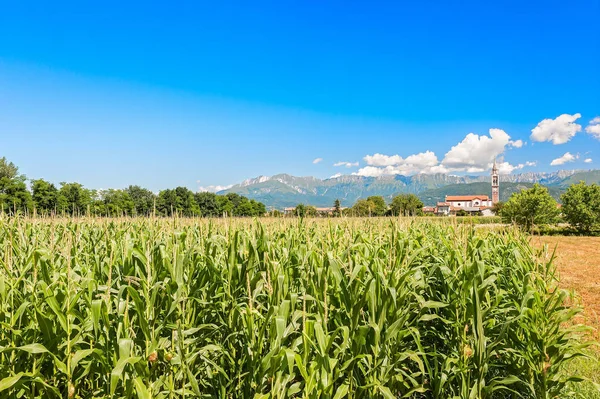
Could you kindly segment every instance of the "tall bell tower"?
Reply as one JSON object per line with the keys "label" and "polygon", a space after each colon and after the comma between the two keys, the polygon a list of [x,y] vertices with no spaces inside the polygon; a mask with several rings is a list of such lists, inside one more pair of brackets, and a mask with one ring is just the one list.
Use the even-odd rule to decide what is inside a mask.
{"label": "tall bell tower", "polygon": [[499,176],[497,167],[496,160],[494,160],[491,177],[492,175],[492,203],[495,204],[499,202]]}

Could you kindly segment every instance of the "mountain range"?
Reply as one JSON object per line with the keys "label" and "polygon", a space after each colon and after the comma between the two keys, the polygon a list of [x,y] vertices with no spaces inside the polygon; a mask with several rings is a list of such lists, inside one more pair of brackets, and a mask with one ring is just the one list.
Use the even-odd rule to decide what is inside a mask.
{"label": "mountain range", "polygon": [[[314,177],[298,177],[285,174],[271,176],[262,176],[244,181],[218,193],[219,194],[236,193],[263,202],[267,207],[276,209],[295,206],[300,203],[321,207],[331,206],[336,199],[340,199],[342,206],[352,206],[358,199],[376,195],[382,196],[389,202],[393,196],[402,193],[413,193],[419,196],[426,205],[435,205],[436,202],[444,200],[445,195],[476,194],[484,194],[491,195],[491,177],[486,175],[469,176],[460,176],[444,174],[420,174],[409,176],[398,175],[392,176],[370,177],[351,175],[344,175],[327,179],[321,179]],[[500,176],[500,196],[502,201],[507,200],[512,193],[531,186],[536,182],[548,187],[552,196],[558,199],[569,185],[582,181],[589,183],[600,183],[600,170],[562,170],[554,172],[530,172]]]}

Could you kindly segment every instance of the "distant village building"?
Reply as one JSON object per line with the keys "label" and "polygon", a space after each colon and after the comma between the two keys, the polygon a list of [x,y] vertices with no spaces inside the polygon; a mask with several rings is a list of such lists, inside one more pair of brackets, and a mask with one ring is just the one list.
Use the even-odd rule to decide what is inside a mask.
{"label": "distant village building", "polygon": [[[481,214],[484,216],[492,216],[493,213],[491,209],[495,203],[499,202],[499,176],[496,161],[494,161],[491,175],[492,179],[491,183],[492,193],[491,199],[486,195],[481,194],[469,195],[446,195],[444,202],[438,202],[432,213],[441,216],[447,216],[456,215],[460,210],[472,214]],[[422,212],[431,214],[431,207],[424,207]]]}
{"label": "distant village building", "polygon": [[430,206],[424,206],[423,209],[423,213],[426,215],[434,215],[436,212],[436,207]]}

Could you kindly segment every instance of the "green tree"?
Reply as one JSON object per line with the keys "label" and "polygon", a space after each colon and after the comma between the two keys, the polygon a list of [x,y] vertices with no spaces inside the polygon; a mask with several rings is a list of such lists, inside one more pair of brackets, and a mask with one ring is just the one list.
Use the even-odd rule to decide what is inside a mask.
{"label": "green tree", "polygon": [[26,179],[25,175],[19,174],[18,167],[14,163],[10,162],[3,156],[0,160],[0,179],[5,178],[11,180],[16,180],[24,182]]}
{"label": "green tree", "polygon": [[108,216],[131,216],[136,214],[135,204],[128,191],[126,190],[108,189],[99,193],[100,195],[99,202],[104,205],[104,213]]}
{"label": "green tree", "polygon": [[221,212],[219,208],[219,203],[217,198],[217,194],[209,192],[200,192],[194,194],[194,198],[199,208],[201,215],[205,217],[216,217],[221,216]]}
{"label": "green tree", "polygon": [[216,197],[217,202],[220,216],[233,216],[234,205],[232,201],[226,196],[220,196],[220,195]]}
{"label": "green tree", "polygon": [[298,204],[295,208],[294,215],[301,217],[313,217],[317,216],[317,210],[314,206],[302,204]]}
{"label": "green tree", "polygon": [[7,161],[4,157],[0,159],[0,209],[2,213],[15,214],[21,212],[26,213],[31,211],[33,207],[33,201],[25,183],[26,177],[18,172],[18,168],[14,163]]}
{"label": "green tree", "polygon": [[352,207],[350,213],[352,216],[363,217],[372,216],[375,209],[375,204],[367,199],[358,199]]}
{"label": "green tree", "polygon": [[600,186],[596,184],[587,185],[582,180],[580,183],[571,185],[561,197],[562,203],[562,212],[565,220],[576,229],[581,232],[589,233],[595,230],[600,230]]}
{"label": "green tree", "polygon": [[135,215],[140,216],[147,216],[153,214],[156,201],[156,195],[149,190],[136,185],[130,185],[126,190],[133,202],[134,206]]}
{"label": "green tree", "polygon": [[306,207],[305,205],[301,203],[296,206],[294,211],[294,215],[300,217],[305,217],[306,215]]}
{"label": "green tree", "polygon": [[32,197],[34,206],[37,212],[41,214],[49,214],[56,213],[58,206],[58,199],[59,191],[54,184],[44,180],[44,179],[31,180]]}
{"label": "green tree", "polygon": [[546,188],[536,183],[532,188],[523,190],[512,194],[509,200],[504,204],[501,215],[503,220],[508,223],[513,223],[530,230],[532,226],[550,224],[556,223],[560,212],[556,202],[550,195]]}
{"label": "green tree", "polygon": [[415,216],[422,213],[423,204],[421,200],[414,194],[399,194],[392,199],[392,202],[390,208],[392,216]]}
{"label": "green tree", "polygon": [[371,209],[371,215],[369,216],[383,216],[386,214],[388,207],[383,197],[381,196],[371,196],[366,199],[372,204]]}
{"label": "green tree", "polygon": [[57,198],[57,207],[61,213],[62,212],[72,215],[85,215],[92,203],[93,194],[92,190],[88,190],[78,183],[70,183],[60,182],[61,186]]}
{"label": "green tree", "polygon": [[266,206],[261,202],[253,200],[249,200],[252,206],[254,215],[252,216],[264,216],[267,212]]}
{"label": "green tree", "polygon": [[178,188],[164,190],[160,191],[157,200],[157,211],[159,211],[162,216],[173,216],[176,214],[183,216],[193,216],[200,215],[200,210],[194,196],[194,193],[186,187],[176,187]]}
{"label": "green tree", "polygon": [[2,213],[6,213],[12,215],[19,213],[29,213],[33,208],[33,203],[30,192],[27,189],[25,182],[15,178],[11,179],[7,177],[2,177],[0,180],[0,209]]}
{"label": "green tree", "polygon": [[316,207],[309,205],[308,204],[305,208],[305,215],[308,217],[314,217],[318,216],[318,213]]}
{"label": "green tree", "polygon": [[495,216],[501,216],[502,210],[504,206],[505,203],[501,201],[494,203],[491,209]]}
{"label": "green tree", "polygon": [[269,212],[268,216],[273,217],[281,217],[283,214],[280,210],[274,209]]}
{"label": "green tree", "polygon": [[341,203],[339,199],[337,199],[334,201],[334,205],[333,216],[336,217],[340,217],[342,213],[341,212]]}

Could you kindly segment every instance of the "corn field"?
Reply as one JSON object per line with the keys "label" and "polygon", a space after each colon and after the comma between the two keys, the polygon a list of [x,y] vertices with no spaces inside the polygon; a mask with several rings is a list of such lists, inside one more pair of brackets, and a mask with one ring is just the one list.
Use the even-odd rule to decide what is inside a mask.
{"label": "corn field", "polygon": [[385,219],[278,220],[92,219],[0,219],[0,397],[21,398],[401,398],[565,398],[577,377],[563,373],[567,361],[581,355],[586,344],[578,337],[583,328],[570,322],[578,310],[569,306],[569,293],[557,289],[551,254],[534,252],[523,235],[513,230],[489,231],[472,227]]}

